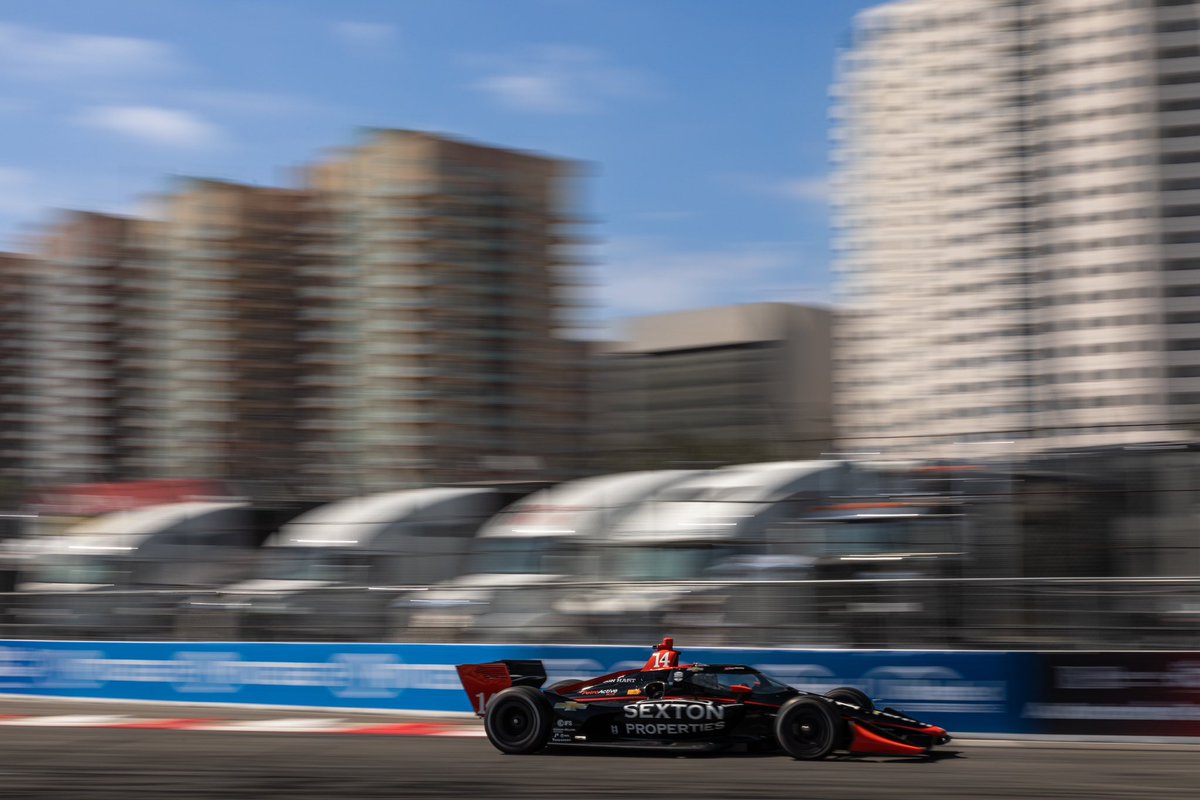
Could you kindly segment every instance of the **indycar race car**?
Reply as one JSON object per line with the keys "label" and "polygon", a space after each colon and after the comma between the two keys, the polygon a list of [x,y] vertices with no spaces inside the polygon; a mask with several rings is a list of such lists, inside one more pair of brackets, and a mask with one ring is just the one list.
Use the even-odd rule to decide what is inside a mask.
{"label": "indycar race car", "polygon": [[838,750],[861,754],[920,756],[951,740],[944,729],[918,721],[889,707],[878,711],[864,692],[845,686],[820,695],[793,689],[746,665],[681,664],[670,637],[659,644],[643,669],[616,672],[588,680],[567,680],[542,688],[547,676],[541,660],[510,660],[456,667],[476,714],[483,717],[487,738],[504,754],[530,754],[554,744],[614,743],[660,745],[687,743],[721,746],[744,744],[752,751],[782,750],[796,759],[821,759]]}

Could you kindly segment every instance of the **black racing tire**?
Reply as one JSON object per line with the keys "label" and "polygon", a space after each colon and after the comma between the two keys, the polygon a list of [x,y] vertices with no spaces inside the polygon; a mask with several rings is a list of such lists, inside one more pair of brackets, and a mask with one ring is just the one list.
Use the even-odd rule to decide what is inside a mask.
{"label": "black racing tire", "polygon": [[874,704],[870,697],[864,692],[853,687],[839,687],[824,693],[825,697],[859,706],[864,711],[874,711]]}
{"label": "black racing tire", "polygon": [[803,696],[793,698],[783,705],[776,716],[775,727],[776,738],[784,751],[796,760],[816,760],[825,758],[845,739],[846,723],[837,713],[833,704],[817,697]]}
{"label": "black racing tire", "polygon": [[490,698],[485,712],[484,725],[487,737],[496,749],[507,754],[532,754],[544,748],[550,736],[552,724],[552,710],[540,690],[527,686],[515,686],[503,690]]}

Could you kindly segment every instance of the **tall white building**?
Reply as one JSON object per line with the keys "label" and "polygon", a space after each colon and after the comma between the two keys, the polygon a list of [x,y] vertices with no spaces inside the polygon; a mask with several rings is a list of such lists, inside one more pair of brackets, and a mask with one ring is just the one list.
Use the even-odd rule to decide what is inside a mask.
{"label": "tall white building", "polygon": [[1200,428],[1200,6],[1193,0],[902,0],[861,13],[837,83],[836,190],[842,300],[848,312],[838,334],[836,406],[839,439],[844,448],[955,454],[970,442],[1014,441],[1016,450],[1181,438]]}

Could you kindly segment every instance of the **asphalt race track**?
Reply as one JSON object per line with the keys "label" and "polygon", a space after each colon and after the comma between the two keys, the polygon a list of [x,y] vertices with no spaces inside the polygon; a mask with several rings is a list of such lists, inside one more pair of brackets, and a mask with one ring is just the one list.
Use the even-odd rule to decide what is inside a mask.
{"label": "asphalt race track", "polygon": [[894,759],[845,759],[804,763],[777,756],[690,756],[573,749],[526,757],[502,756],[483,739],[318,734],[43,728],[0,729],[0,797],[108,800],[146,798],[247,798],[555,798],[581,797],[808,798],[918,797],[925,798],[1196,798],[1200,789],[1200,748],[1179,746],[1158,748],[1141,745],[1055,745],[1044,748],[987,743],[956,746],[957,754],[930,761]]}

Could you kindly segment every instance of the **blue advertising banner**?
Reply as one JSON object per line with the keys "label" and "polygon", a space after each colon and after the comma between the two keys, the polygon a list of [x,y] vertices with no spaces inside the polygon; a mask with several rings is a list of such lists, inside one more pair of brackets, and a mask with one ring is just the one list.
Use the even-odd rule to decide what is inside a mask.
{"label": "blue advertising banner", "polygon": [[[626,646],[373,644],[25,641],[0,641],[0,694],[199,703],[238,703],[279,706],[470,713],[470,705],[453,666],[502,659],[543,659],[551,682],[642,666],[649,648]],[[1032,730],[1022,715],[1035,667],[1033,654],[941,651],[821,651],[760,649],[684,648],[684,662],[750,664],[799,689],[821,692],[844,684],[861,688],[883,705],[890,705],[956,732],[1022,733]]]}

